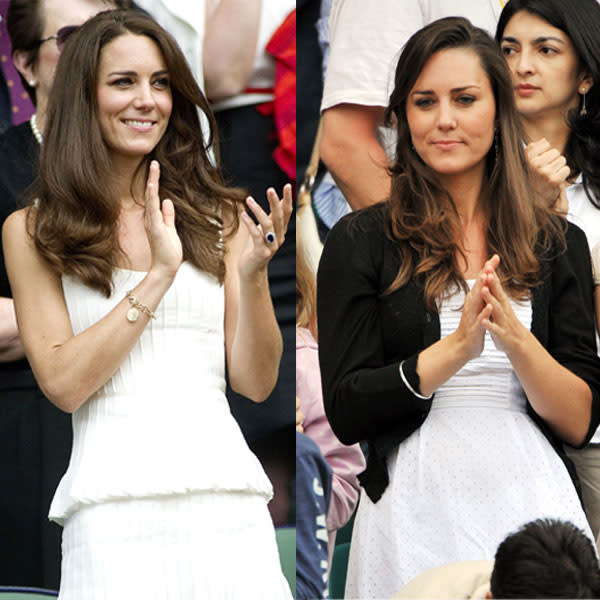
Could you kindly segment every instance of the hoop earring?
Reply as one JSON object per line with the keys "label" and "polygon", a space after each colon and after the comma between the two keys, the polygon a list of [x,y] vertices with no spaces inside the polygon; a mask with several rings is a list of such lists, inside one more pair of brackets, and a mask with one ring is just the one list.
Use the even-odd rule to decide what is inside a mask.
{"label": "hoop earring", "polygon": [[579,113],[580,116],[585,116],[587,115],[586,102],[586,98],[587,92],[586,88],[582,88],[581,92],[582,96],[582,106]]}

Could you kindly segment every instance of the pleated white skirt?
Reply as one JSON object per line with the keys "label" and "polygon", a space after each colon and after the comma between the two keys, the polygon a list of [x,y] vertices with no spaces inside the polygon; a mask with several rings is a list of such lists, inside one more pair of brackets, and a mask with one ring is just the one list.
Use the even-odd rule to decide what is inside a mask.
{"label": "pleated white skirt", "polygon": [[63,555],[60,600],[235,600],[291,599],[290,589],[281,571],[274,529],[264,497],[255,494],[200,492],[187,495],[177,495],[139,499],[119,500],[86,506],[74,513],[65,523],[62,543]]}

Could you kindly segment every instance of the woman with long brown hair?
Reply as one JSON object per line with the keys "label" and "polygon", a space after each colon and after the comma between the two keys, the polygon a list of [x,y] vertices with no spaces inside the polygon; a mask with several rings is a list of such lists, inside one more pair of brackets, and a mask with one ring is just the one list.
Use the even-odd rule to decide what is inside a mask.
{"label": "woman with long brown hair", "polygon": [[600,371],[593,332],[593,299],[590,259],[584,233],[552,214],[530,194],[518,115],[515,109],[510,74],[490,35],[458,17],[433,22],[410,38],[399,60],[387,115],[398,131],[390,200],[344,218],[328,235],[319,268],[318,287],[319,348],[326,410],[335,434],[345,443],[368,441],[367,471],[360,476],[363,489],[353,533],[347,583],[347,597],[373,598],[390,597],[407,581],[428,568],[455,561],[492,558],[500,540],[521,524],[544,515],[570,520],[591,535],[562,451],[562,441],[578,447],[588,440],[598,422]]}
{"label": "woman with long brown hair", "polygon": [[4,226],[3,237],[7,267],[26,352],[42,391],[58,407],[73,414],[74,441],[70,463],[53,499],[49,517],[63,525],[63,559],[60,598],[290,598],[289,589],[279,567],[275,538],[267,507],[272,488],[230,413],[225,396],[225,363],[232,386],[258,403],[266,398],[275,384],[282,345],[269,294],[266,266],[283,241],[291,210],[291,186],[285,186],[282,200],[269,188],[270,215],[249,198],[245,202],[260,224],[256,224],[244,210],[244,193],[225,186],[208,153],[212,139],[204,139],[197,109],[205,113],[214,129],[214,120],[175,40],[150,18],[130,11],[108,11],[86,22],[66,43],[56,72],[55,90],[50,99],[40,161],[40,180],[34,206],[12,214]]}

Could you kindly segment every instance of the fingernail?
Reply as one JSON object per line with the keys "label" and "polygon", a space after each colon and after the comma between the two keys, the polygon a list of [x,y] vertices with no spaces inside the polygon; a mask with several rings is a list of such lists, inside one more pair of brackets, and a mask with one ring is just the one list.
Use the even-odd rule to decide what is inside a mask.
{"label": "fingernail", "polygon": [[256,204],[256,202],[253,198],[252,196],[248,196],[246,200],[247,200],[248,203],[252,204]]}

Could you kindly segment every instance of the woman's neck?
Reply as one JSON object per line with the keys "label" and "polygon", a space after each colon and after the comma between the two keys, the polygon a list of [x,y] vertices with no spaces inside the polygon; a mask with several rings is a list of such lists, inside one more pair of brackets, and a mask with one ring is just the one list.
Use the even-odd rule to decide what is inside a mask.
{"label": "woman's neck", "polygon": [[528,118],[522,115],[522,120],[528,142],[532,142],[544,138],[550,143],[551,147],[556,149],[562,154],[564,154],[569,136],[570,130],[564,115],[560,114]]}
{"label": "woman's neck", "polygon": [[482,213],[481,202],[481,193],[483,185],[483,170],[479,168],[473,171],[459,175],[442,177],[440,179],[441,183],[451,196],[462,223],[465,226],[473,221],[478,219]]}
{"label": "woman's neck", "polygon": [[113,160],[113,170],[116,186],[116,191],[121,201],[122,208],[126,210],[143,204],[144,200],[145,182],[145,174],[146,170],[140,166],[140,160],[130,161],[117,161]]}

